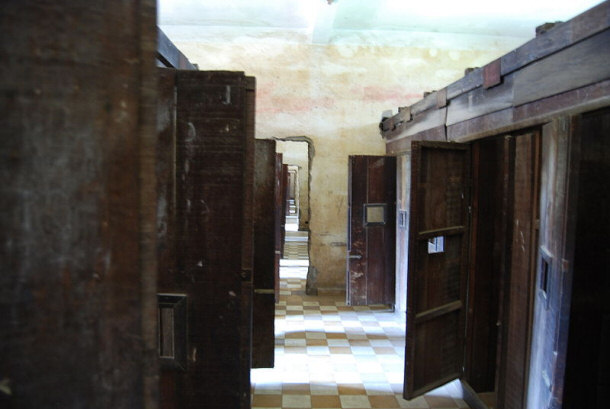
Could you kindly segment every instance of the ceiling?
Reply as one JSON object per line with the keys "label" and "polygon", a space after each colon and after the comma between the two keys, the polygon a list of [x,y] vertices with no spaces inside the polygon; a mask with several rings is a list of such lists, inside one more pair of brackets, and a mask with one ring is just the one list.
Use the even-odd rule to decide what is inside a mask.
{"label": "ceiling", "polygon": [[377,42],[396,45],[410,35],[428,33],[520,38],[526,40],[534,37],[535,27],[546,22],[565,21],[598,4],[601,0],[512,0],[508,2],[484,0],[252,0],[159,0],[158,13],[159,26],[173,39],[177,35],[205,42],[205,31],[220,30],[254,36],[261,32],[280,31],[304,33],[303,40],[316,44],[333,44],[348,40],[365,42],[372,37]]}

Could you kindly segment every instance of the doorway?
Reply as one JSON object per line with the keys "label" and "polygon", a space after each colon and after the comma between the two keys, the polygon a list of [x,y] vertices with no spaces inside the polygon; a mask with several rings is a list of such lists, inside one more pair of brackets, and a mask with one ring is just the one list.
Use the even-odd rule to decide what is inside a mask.
{"label": "doorway", "polygon": [[607,237],[610,230],[610,213],[607,208],[610,197],[610,137],[610,110],[606,109],[584,114],[576,119],[573,164],[574,200],[572,218],[573,227],[570,232],[568,248],[573,250],[574,260],[571,295],[563,403],[563,409],[588,408],[602,408],[607,406],[606,397],[610,384],[610,354],[607,349],[610,342],[610,309],[607,302],[610,291],[608,268],[610,261],[610,249],[607,243]]}
{"label": "doorway", "polygon": [[305,232],[309,231],[310,210],[309,203],[309,195],[311,166],[313,157],[313,143],[306,137],[291,137],[287,138],[276,138],[277,152],[282,154],[283,158],[283,164],[287,165],[286,198],[286,214],[290,217],[286,220],[290,225],[297,224],[297,231]]}
{"label": "doorway", "polygon": [[458,377],[464,381],[468,400],[473,407],[522,408],[525,401],[530,346],[538,219],[540,132],[531,130],[465,144],[415,142],[411,154],[411,179],[408,265],[410,273],[407,278],[407,351],[405,361],[405,396],[410,399]]}

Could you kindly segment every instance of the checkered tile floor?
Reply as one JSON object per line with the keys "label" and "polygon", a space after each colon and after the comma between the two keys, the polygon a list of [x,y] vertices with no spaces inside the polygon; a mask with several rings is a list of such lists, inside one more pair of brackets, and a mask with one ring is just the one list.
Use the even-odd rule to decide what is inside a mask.
{"label": "checkered tile floor", "polygon": [[[252,409],[317,408],[321,409],[392,408],[425,408],[452,409],[469,407],[460,399],[457,385],[450,384],[411,401],[402,400],[404,353],[404,314],[396,313],[382,307],[352,307],[345,305],[345,296],[306,296],[304,290],[307,271],[307,260],[282,260],[280,301],[276,306],[276,329],[275,368],[252,370]],[[293,246],[302,248],[295,250],[306,254],[307,241],[292,241]],[[293,253],[285,251],[285,257]]]}

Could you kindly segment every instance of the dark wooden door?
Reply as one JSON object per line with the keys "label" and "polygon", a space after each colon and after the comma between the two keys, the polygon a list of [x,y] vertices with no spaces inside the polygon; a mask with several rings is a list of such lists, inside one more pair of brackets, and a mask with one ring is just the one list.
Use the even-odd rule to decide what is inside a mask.
{"label": "dark wooden door", "polygon": [[154,1],[104,3],[30,0],[3,2],[0,6],[0,53],[2,57],[0,135],[0,316],[0,408],[96,408],[139,409],[156,407],[157,390],[155,296],[156,265],[155,252],[155,110],[156,98],[154,60],[156,38]]}
{"label": "dark wooden door", "polygon": [[276,180],[276,142],[272,140],[259,140],[255,141],[254,203],[254,263],[253,280],[254,286],[253,319],[252,362],[252,368],[274,367],[274,334],[276,246],[276,222],[275,201],[277,185]]}
{"label": "dark wooden door", "polygon": [[283,153],[276,153],[275,166],[275,191],[274,196],[275,236],[275,266],[274,270],[275,278],[275,301],[278,302],[280,295],[280,277],[279,272],[283,249],[283,232],[285,232],[285,217],[283,213],[283,192],[282,187],[283,157]]}
{"label": "dark wooden door", "polygon": [[395,213],[396,191],[396,158],[384,156],[349,156],[348,207],[348,240],[346,285],[347,302],[351,305],[394,304],[395,300]]}
{"label": "dark wooden door", "polygon": [[[160,123],[159,153],[163,158],[158,167],[159,183],[166,186],[159,190],[159,224],[161,238],[160,245],[169,247],[160,252],[159,293],[159,327],[161,359],[161,408],[250,408],[250,361],[252,298],[252,248],[253,107],[248,101],[253,97],[253,80],[242,73],[230,72],[175,71],[175,146],[170,135],[174,126],[171,119],[172,109],[160,109],[160,120],[166,113],[170,119]],[[163,106],[171,106],[173,99],[170,83],[160,87]]]}
{"label": "dark wooden door", "polygon": [[287,202],[288,192],[288,165],[282,163],[280,184],[281,212],[281,226],[280,230],[281,238],[281,248],[280,250],[282,259],[284,256],[284,250],[286,238],[286,219],[288,208]]}
{"label": "dark wooden door", "polygon": [[470,146],[444,143],[412,142],[410,222],[408,264],[406,341],[404,398],[411,399],[461,376],[464,358],[464,348],[468,237],[469,225],[469,198]]}
{"label": "dark wooden door", "polygon": [[506,195],[509,201],[507,209],[508,220],[506,241],[510,246],[506,256],[509,272],[503,276],[501,312],[498,323],[501,340],[498,374],[497,405],[504,409],[519,409],[525,406],[525,400],[528,378],[530,344],[535,262],[536,257],[539,186],[539,150],[540,136],[538,131],[531,131],[511,137],[505,137],[505,142],[508,146],[509,186]]}

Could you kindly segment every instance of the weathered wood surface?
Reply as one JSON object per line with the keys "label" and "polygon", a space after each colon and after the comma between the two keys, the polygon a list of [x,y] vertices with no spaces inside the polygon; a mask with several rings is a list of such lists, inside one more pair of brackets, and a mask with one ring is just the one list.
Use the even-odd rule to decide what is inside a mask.
{"label": "weathered wood surface", "polygon": [[[564,259],[570,260],[570,255],[565,252],[565,228],[568,216],[569,178],[570,155],[569,144],[571,123],[568,118],[560,117],[543,127],[542,134],[540,177],[540,220],[536,291],[534,307],[527,401],[527,407],[546,407],[550,401],[552,408],[557,408],[556,402],[561,402],[563,386],[563,372],[565,357],[565,344],[567,340],[567,320],[570,302],[570,289],[571,278],[570,271],[565,271],[563,263]],[[545,288],[541,285],[541,274],[545,267],[548,262],[548,279]]]}
{"label": "weathered wood surface", "polygon": [[524,408],[528,375],[530,337],[535,270],[536,238],[536,221],[538,217],[538,161],[539,149],[538,142],[539,134],[534,132],[515,136],[511,141],[511,150],[514,150],[514,160],[511,164],[511,183],[509,196],[511,201],[508,211],[510,224],[508,227],[509,239],[512,243],[508,254],[509,268],[504,289],[504,304],[502,322],[502,340],[500,373],[497,399],[501,407],[508,409],[519,409]]}
{"label": "weathered wood surface", "polygon": [[280,266],[280,260],[282,256],[283,248],[283,240],[282,229],[285,229],[285,217],[283,213],[283,191],[282,187],[283,157],[283,153],[276,153],[275,172],[275,188],[274,205],[275,227],[275,263],[274,267],[275,281],[275,302],[279,302],[280,292],[280,278],[279,274]]}
{"label": "weathered wood surface", "polygon": [[445,124],[429,129],[418,133],[412,137],[406,138],[401,138],[396,140],[388,141],[386,144],[386,153],[392,155],[407,152],[411,150],[411,142],[414,141],[423,141],[422,140],[438,142],[446,142],[447,140]]}
{"label": "weathered wood surface", "polygon": [[156,351],[155,158],[155,2],[149,1],[106,4],[64,1],[3,2],[0,8],[1,105],[0,132],[0,261],[0,376],[12,393],[0,392],[0,406],[20,408],[155,408],[157,404]]}
{"label": "weathered wood surface", "polygon": [[175,89],[176,71],[171,69],[158,68],[157,127],[158,139],[157,143],[156,166],[157,190],[157,226],[158,288],[160,293],[166,291],[172,280],[172,276],[176,270],[176,175],[175,171],[176,149],[176,94]]}
{"label": "weathered wood surface", "polygon": [[[347,297],[349,305],[368,305],[377,304],[394,305],[395,299],[395,232],[396,158],[385,156],[349,156],[349,163],[349,229],[349,246],[347,256]],[[385,204],[384,223],[379,225],[367,224],[364,209],[366,204]]]}
{"label": "weathered wood surface", "polygon": [[157,59],[164,67],[171,68],[189,70],[195,70],[197,69],[188,59],[173,43],[161,29],[157,27]]}
{"label": "weathered wood surface", "polygon": [[249,384],[249,371],[244,363],[245,353],[244,346],[249,339],[248,322],[251,310],[243,310],[250,304],[251,278],[247,262],[249,256],[241,253],[252,246],[243,242],[250,220],[245,207],[250,206],[247,177],[252,175],[251,159],[253,139],[248,137],[246,93],[248,81],[243,73],[221,72],[179,71],[177,81],[177,157],[176,166],[177,270],[173,277],[175,289],[189,296],[188,322],[189,358],[187,371],[176,375],[177,395],[182,398],[182,408],[206,407],[211,408],[242,408],[249,403],[249,387],[244,391],[244,385]]}
{"label": "weathered wood surface", "polygon": [[276,229],[275,201],[276,189],[276,142],[272,140],[259,140],[255,141],[254,196],[254,268],[253,272],[254,292],[253,327],[252,354],[252,364],[253,368],[273,367],[275,342],[274,335],[275,301],[275,259],[276,241],[275,237]]}
{"label": "weathered wood surface", "polygon": [[452,99],[462,94],[470,91],[481,86],[483,83],[483,68],[478,68],[473,71],[467,74],[461,79],[447,86],[447,98]]}
{"label": "weathered wood surface", "polygon": [[556,53],[569,46],[607,29],[610,27],[610,2],[606,1],[566,22],[555,27],[543,35],[539,36],[513,51],[502,57],[502,75],[516,71],[534,61],[539,60],[549,55]]}
{"label": "weathered wood surface", "polygon": [[240,274],[242,282],[241,300],[240,351],[240,362],[241,366],[239,374],[240,384],[239,391],[241,395],[240,409],[249,409],[251,405],[251,393],[250,370],[252,366],[252,361],[253,299],[254,227],[253,215],[254,211],[254,165],[255,143],[255,115],[256,81],[254,77],[247,76],[244,80],[245,84],[245,90],[244,100],[245,110],[243,119],[245,124],[243,148],[242,193],[241,210],[243,219],[242,226],[242,238],[238,250],[241,254],[241,269]]}
{"label": "weathered wood surface", "polygon": [[472,148],[473,164],[473,194],[470,255],[467,339],[466,344],[465,380],[477,392],[495,391],[496,365],[496,357],[498,341],[498,317],[500,294],[500,280],[506,271],[503,261],[506,252],[505,205],[506,194],[504,164],[505,160],[504,139],[492,139],[474,143]]}
{"label": "weathered wood surface", "polygon": [[363,205],[366,201],[366,156],[350,156],[348,164],[348,237],[347,260],[346,298],[349,305],[366,305],[366,285],[367,283],[365,274],[366,270],[366,241],[364,240],[365,232],[363,223],[364,215]]}
{"label": "weathered wood surface", "polygon": [[[484,132],[507,132],[516,121],[521,121],[520,127],[540,124],[548,120],[549,116],[567,111],[575,112],[598,108],[601,99],[606,98],[605,104],[610,103],[608,93],[601,96],[580,91],[578,104],[562,103],[570,100],[564,95],[579,90],[592,90],[610,79],[610,2],[607,1],[575,18],[555,27],[512,52],[471,73],[442,90],[447,97],[447,113],[445,122],[439,124],[438,119],[442,115],[437,108],[444,106],[438,92],[434,92],[406,109],[412,114],[410,120],[400,113],[381,122],[381,132],[387,143],[397,146],[400,139],[422,140],[420,133],[441,125],[447,126],[447,141],[466,141],[489,135]],[[399,152],[393,147],[388,152]]]}
{"label": "weathered wood surface", "polygon": [[397,201],[396,205],[399,215],[397,224],[396,251],[396,291],[397,297],[395,307],[397,311],[406,312],[407,277],[408,247],[408,228],[410,197],[410,171],[411,165],[410,152],[407,152],[396,157],[397,165]]}
{"label": "weathered wood surface", "polygon": [[504,80],[502,84],[489,89],[479,88],[473,90],[468,93],[452,99],[447,110],[446,125],[448,126],[471,119],[512,107],[514,98],[513,93],[513,78],[509,76],[504,78]]}
{"label": "weathered wood surface", "polygon": [[606,30],[557,54],[550,56],[531,65],[516,73],[514,84],[515,88],[513,105],[517,106],[574,89],[578,88],[610,78],[610,30]]}
{"label": "weathered wood surface", "polygon": [[[411,154],[411,186],[409,236],[407,302],[405,371],[404,398],[411,399],[460,376],[464,357],[464,336],[465,332],[468,226],[470,150],[468,146],[443,143],[415,142]],[[422,239],[420,233],[447,228],[455,233],[444,235],[444,246],[442,252],[430,254],[428,250],[428,239]]]}
{"label": "weathered wood surface", "polygon": [[447,108],[441,108],[432,110],[413,117],[411,121],[407,122],[405,121],[398,123],[393,133],[394,135],[398,135],[402,138],[416,135],[421,132],[429,130],[429,129],[441,126],[445,126],[447,117]]}
{"label": "weathered wood surface", "polygon": [[[447,131],[447,140],[455,142],[464,142],[502,133],[518,130],[548,122],[558,115],[568,112],[574,114],[610,105],[610,79],[601,82],[550,97],[514,108],[509,108],[448,126]],[[398,139],[387,143],[391,146],[404,146],[408,140]],[[425,134],[421,133],[413,137],[426,140]]]}

